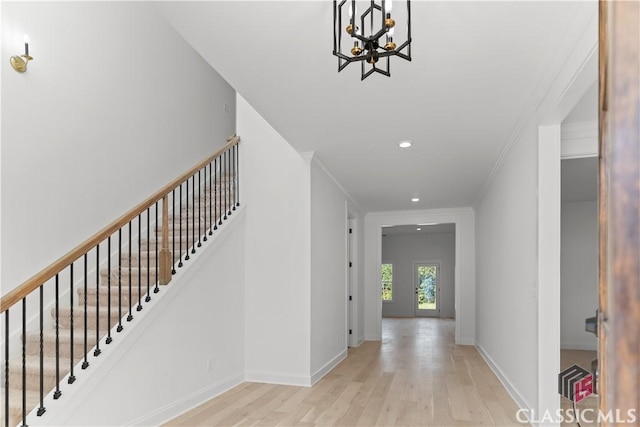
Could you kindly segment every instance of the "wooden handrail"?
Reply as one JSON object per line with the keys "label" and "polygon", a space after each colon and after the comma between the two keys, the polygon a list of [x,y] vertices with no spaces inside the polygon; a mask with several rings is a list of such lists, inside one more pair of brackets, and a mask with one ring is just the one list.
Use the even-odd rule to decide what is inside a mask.
{"label": "wooden handrail", "polygon": [[72,263],[96,246],[157,202],[167,195],[182,183],[240,141],[236,134],[229,138],[224,146],[208,157],[191,168],[136,206],[94,235],[64,255],[8,293],[0,299],[0,313],[3,313]]}

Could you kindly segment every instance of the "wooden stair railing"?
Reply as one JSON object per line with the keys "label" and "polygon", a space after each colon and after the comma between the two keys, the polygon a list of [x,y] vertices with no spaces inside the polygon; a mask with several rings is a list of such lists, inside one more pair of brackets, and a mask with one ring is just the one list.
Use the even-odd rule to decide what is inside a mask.
{"label": "wooden stair railing", "polygon": [[[44,397],[52,391],[54,400],[62,397],[61,378],[71,384],[76,380],[74,368],[79,362],[82,370],[89,368],[89,351],[93,348],[93,358],[102,354],[101,346],[110,344],[116,334],[124,329],[123,321],[131,321],[135,312],[143,309],[142,303],[150,301],[152,293],[160,292],[158,285],[167,285],[177,271],[233,212],[239,205],[239,137],[233,135],[223,147],[178,177],[132,209],[0,299],[3,327],[2,402],[2,426],[26,425],[27,415],[37,407],[37,416],[45,414]],[[36,318],[34,328],[27,330],[27,318]],[[45,306],[50,307],[51,316],[44,316]],[[18,328],[10,328],[16,321]]]}

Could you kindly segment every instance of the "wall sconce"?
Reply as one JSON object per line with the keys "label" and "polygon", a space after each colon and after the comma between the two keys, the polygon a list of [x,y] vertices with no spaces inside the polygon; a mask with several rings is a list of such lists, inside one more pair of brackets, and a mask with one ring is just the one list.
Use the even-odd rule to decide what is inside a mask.
{"label": "wall sconce", "polygon": [[10,61],[12,66],[17,72],[24,73],[27,69],[27,63],[34,58],[29,55],[29,39],[26,34],[24,37],[25,50],[25,54],[19,56],[17,55],[11,56]]}

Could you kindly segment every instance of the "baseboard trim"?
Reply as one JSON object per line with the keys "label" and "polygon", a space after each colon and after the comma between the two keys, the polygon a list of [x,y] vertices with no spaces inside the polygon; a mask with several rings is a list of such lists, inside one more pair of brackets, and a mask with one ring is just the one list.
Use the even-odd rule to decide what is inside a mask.
{"label": "baseboard trim", "polygon": [[182,398],[158,410],[129,422],[124,425],[137,426],[161,425],[187,412],[229,390],[243,383],[244,379],[243,373],[236,373],[207,387]]}
{"label": "baseboard trim", "polygon": [[308,375],[291,373],[268,371],[254,371],[245,371],[245,381],[250,382],[286,385],[310,387],[311,385],[311,377]]}
{"label": "baseboard trim", "polygon": [[523,397],[515,386],[511,383],[503,372],[483,348],[476,342],[475,347],[481,356],[500,381],[520,409],[526,409],[525,414],[526,415],[534,413],[534,407]]}
{"label": "baseboard trim", "polygon": [[315,373],[311,375],[311,385],[313,385],[333,369],[342,361],[346,358],[348,353],[347,349],[345,349],[337,355],[328,362],[322,367],[315,372]]}
{"label": "baseboard trim", "polygon": [[561,343],[561,347],[560,345],[561,350],[578,350],[597,351],[597,343],[593,344],[585,343]]}

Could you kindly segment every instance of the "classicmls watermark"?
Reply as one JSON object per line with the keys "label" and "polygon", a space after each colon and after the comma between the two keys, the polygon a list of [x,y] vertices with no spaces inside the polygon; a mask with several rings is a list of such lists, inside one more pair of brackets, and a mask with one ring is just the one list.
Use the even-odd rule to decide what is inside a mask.
{"label": "classicmls watermark", "polygon": [[610,410],[605,413],[599,410],[590,408],[586,409],[559,409],[556,411],[546,411],[540,414],[536,413],[536,411],[531,409],[521,409],[516,412],[516,419],[521,423],[526,424],[531,423],[544,425],[547,423],[574,423],[578,422],[588,424],[598,423],[599,424],[605,423],[617,425],[621,425],[628,424],[633,425],[637,423],[638,419],[638,415],[636,409],[630,409],[626,411],[616,410]]}
{"label": "classicmls watermark", "polygon": [[562,371],[558,376],[558,393],[573,402],[576,403],[593,394],[593,375],[588,371],[578,365],[574,365]]}
{"label": "classicmls watermark", "polygon": [[558,393],[573,403],[573,409],[561,409],[539,413],[531,409],[521,409],[517,411],[516,416],[518,422],[544,425],[548,423],[572,423],[600,424],[604,423],[617,425],[636,424],[638,420],[637,409],[630,409],[626,411],[616,410],[610,410],[606,413],[594,408],[577,409],[575,404],[592,395],[594,391],[593,386],[593,377],[592,373],[577,365],[573,365],[558,374]]}

